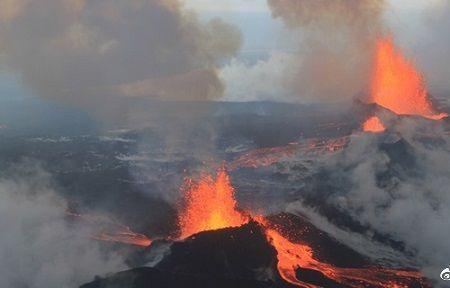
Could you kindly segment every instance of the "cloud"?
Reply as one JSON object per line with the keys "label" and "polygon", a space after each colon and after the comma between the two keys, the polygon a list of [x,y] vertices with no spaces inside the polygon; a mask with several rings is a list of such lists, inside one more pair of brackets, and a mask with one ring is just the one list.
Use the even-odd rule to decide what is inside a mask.
{"label": "cloud", "polygon": [[382,14],[386,3],[382,0],[346,1],[342,0],[336,1],[320,0],[316,1],[302,0],[268,0],[269,7],[271,8],[273,17],[282,19],[292,31],[292,37],[299,37],[297,70],[288,76],[290,80],[288,85],[294,90],[297,97],[311,101],[329,101],[336,102],[350,100],[361,93],[367,91],[370,75],[370,70],[374,46],[374,42],[383,29]]}
{"label": "cloud", "polygon": [[236,12],[240,13],[245,12],[267,12],[268,10],[266,3],[264,1],[256,0],[233,0],[223,1],[219,2],[214,0],[184,0],[185,4],[189,7],[193,8],[197,11],[206,12]]}
{"label": "cloud", "polygon": [[0,229],[2,233],[0,240],[0,287],[27,287],[31,288],[52,287],[75,287],[92,279],[96,275],[117,271],[124,268],[123,259],[113,252],[106,255],[98,243],[90,238],[91,233],[88,229],[66,221],[64,201],[58,197],[52,187],[49,175],[33,164],[29,163],[19,166],[17,171],[7,179],[0,179]]}
{"label": "cloud", "polygon": [[448,37],[450,30],[450,2],[446,1],[437,3],[426,10],[424,14],[424,32],[415,39],[419,56],[419,60],[421,65],[424,69],[425,74],[432,90],[437,93],[442,94],[449,99],[450,87],[450,41]]}
{"label": "cloud", "polygon": [[239,102],[273,100],[282,101],[296,101],[297,99],[293,91],[289,89],[288,80],[289,75],[293,75],[296,70],[295,66],[298,61],[298,56],[291,54],[278,52],[280,53],[272,53],[268,60],[261,60],[254,64],[249,64],[236,58],[226,65],[221,69],[219,75],[225,85],[225,92],[222,99],[228,101],[235,101]]}
{"label": "cloud", "polygon": [[[202,24],[193,13],[187,10],[176,0],[89,1],[79,0],[22,0],[18,1],[0,0],[0,36],[1,50],[6,57],[8,66],[21,74],[25,84],[42,97],[63,101],[73,104],[91,107],[95,110],[101,109],[116,97],[125,97],[129,96],[160,99],[197,100],[213,99],[221,95],[223,88],[215,72],[218,63],[233,55],[241,45],[240,31],[217,18]],[[123,93],[124,86],[129,93]]]}
{"label": "cloud", "polygon": [[374,47],[376,39],[384,29],[382,19],[385,4],[384,0],[345,1],[267,0],[268,5],[271,10],[273,18],[283,20],[288,31],[290,45],[295,47],[293,54],[273,53],[268,59],[259,61],[255,64],[250,65],[238,60],[234,60],[221,69],[220,76],[226,84],[224,99],[242,101],[264,100],[298,102],[338,102],[349,101],[368,91]]}
{"label": "cloud", "polygon": [[442,133],[443,127],[438,124],[430,125],[430,122],[414,118],[400,119],[392,128],[388,137],[368,134],[354,135],[348,147],[341,153],[319,165],[327,172],[327,178],[333,187],[329,187],[325,202],[344,212],[360,223],[405,244],[406,250],[414,256],[416,264],[423,268],[427,276],[433,279],[438,279],[440,270],[448,265],[450,254],[450,245],[447,240],[450,236],[449,210],[450,200],[448,189],[450,182],[448,167],[450,160],[450,139]]}

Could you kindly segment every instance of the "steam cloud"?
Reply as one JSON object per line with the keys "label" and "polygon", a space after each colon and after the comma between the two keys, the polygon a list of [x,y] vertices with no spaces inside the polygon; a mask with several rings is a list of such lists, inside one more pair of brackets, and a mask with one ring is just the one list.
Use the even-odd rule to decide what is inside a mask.
{"label": "steam cloud", "polygon": [[[350,145],[340,154],[319,164],[327,173],[323,180],[332,186],[322,193],[329,193],[325,198],[325,202],[343,211],[364,225],[404,243],[409,255],[413,255],[414,262],[423,269],[427,277],[438,280],[440,271],[447,266],[450,255],[450,246],[447,240],[450,236],[449,210],[450,198],[448,191],[450,177],[447,172],[450,159],[450,145],[449,138],[443,134],[443,127],[438,124],[433,125],[428,121],[406,117],[390,128],[392,133],[385,139],[369,134],[357,135],[353,136]],[[306,211],[319,222],[323,222],[320,216],[309,213],[308,208],[292,203],[289,209]],[[393,143],[390,151],[383,148],[381,143]],[[354,246],[351,238],[344,239],[341,234],[340,239]],[[360,251],[367,255],[368,245]],[[334,231],[328,224],[327,231]],[[317,189],[310,192],[317,193]],[[400,257],[394,260],[400,261]]]}
{"label": "steam cloud", "polygon": [[[275,100],[311,102],[327,101],[336,102],[350,100],[367,90],[374,46],[374,42],[383,29],[382,16],[385,4],[383,0],[348,1],[344,0],[333,1],[321,0],[314,1],[308,0],[268,0],[268,4],[272,12],[273,17],[282,19],[291,31],[291,37],[298,37],[298,51],[290,55],[288,62],[276,55],[267,61],[266,67],[273,67],[283,75],[282,80],[275,83],[275,87],[283,87],[277,90],[285,93],[274,93],[270,96]],[[234,65],[228,65],[223,75],[225,82],[233,84],[233,76],[228,72],[240,69],[247,72],[251,68]],[[231,86],[225,95],[229,97],[238,91],[237,87]],[[260,76],[261,63],[255,67],[256,71],[250,76]],[[259,77],[254,82],[263,82],[268,77]],[[284,97],[285,94],[293,96]]]}
{"label": "steam cloud", "polygon": [[450,22],[450,2],[446,1],[442,1],[430,7],[425,13],[423,28],[425,28],[424,34],[417,37],[416,42],[418,39],[417,47],[420,63],[423,68],[432,92],[433,93],[441,95],[449,100],[450,95],[450,58],[448,57],[450,49],[450,39],[446,36],[449,32]]}
{"label": "steam cloud", "polygon": [[20,0],[16,1],[0,0],[0,52],[5,55],[7,65],[22,75],[24,82],[41,96],[102,110],[114,97],[145,97],[168,100],[201,100],[217,98],[223,91],[223,86],[216,74],[216,65],[224,59],[232,55],[239,48],[241,40],[239,31],[220,20],[214,19],[205,24],[200,23],[194,14],[184,9],[178,0],[89,1],[79,0]]}
{"label": "steam cloud", "polygon": [[[226,83],[225,92],[223,99],[230,101],[240,102],[245,101],[257,101],[272,100],[291,102],[297,101],[298,97],[293,88],[289,84],[294,80],[293,77],[298,70],[297,64],[298,60],[298,56],[287,53],[276,52],[270,55],[269,59],[259,61],[254,65],[249,65],[237,59],[234,59],[220,70],[220,77]],[[243,74],[245,77],[244,81],[242,81]]]}
{"label": "steam cloud", "polygon": [[274,17],[280,17],[292,28],[303,28],[305,37],[300,44],[298,70],[292,77],[291,85],[295,90],[297,95],[305,99],[314,100],[325,100],[338,101],[347,100],[366,90],[368,82],[374,41],[382,29],[381,20],[384,0],[345,1],[347,0],[331,1],[321,0],[317,1],[299,0],[267,0]]}
{"label": "steam cloud", "polygon": [[123,259],[114,253],[105,254],[100,249],[100,245],[89,237],[91,231],[87,229],[66,221],[64,202],[57,196],[50,183],[49,175],[28,162],[27,166],[19,167],[22,176],[15,175],[7,179],[0,179],[0,228],[2,235],[0,242],[0,264],[2,268],[0,272],[0,287],[75,287],[93,279],[94,275],[114,272],[124,268]]}

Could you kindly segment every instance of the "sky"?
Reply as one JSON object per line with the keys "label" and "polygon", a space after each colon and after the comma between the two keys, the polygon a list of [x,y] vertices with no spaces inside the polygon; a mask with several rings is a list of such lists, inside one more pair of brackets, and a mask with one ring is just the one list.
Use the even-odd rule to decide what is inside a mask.
{"label": "sky", "polygon": [[[243,34],[244,44],[241,50],[242,52],[260,50],[270,51],[277,50],[289,50],[292,48],[289,42],[289,38],[283,24],[280,20],[273,19],[266,1],[262,0],[182,0],[187,7],[195,11],[205,20],[217,17],[221,18],[238,26]],[[421,16],[421,12],[432,6],[438,5],[447,0],[389,0],[389,9],[387,9],[387,16],[394,30],[398,30],[403,36],[408,36],[408,27],[413,27],[418,23],[417,18]]]}
{"label": "sky", "polygon": [[[224,0],[220,1],[214,0],[184,0],[187,6],[192,8],[198,11],[207,12],[222,12],[226,11],[243,12],[265,12],[269,13],[269,11],[265,0]],[[430,5],[434,5],[441,2],[446,0],[426,0],[428,1],[420,0],[390,0],[390,4],[395,7],[412,8],[421,8]]]}

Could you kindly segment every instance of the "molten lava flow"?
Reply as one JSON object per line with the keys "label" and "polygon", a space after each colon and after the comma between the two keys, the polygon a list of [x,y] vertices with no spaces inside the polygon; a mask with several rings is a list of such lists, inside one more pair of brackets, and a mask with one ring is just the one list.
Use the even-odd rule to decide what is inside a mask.
{"label": "molten lava flow", "polygon": [[370,118],[363,124],[363,131],[368,132],[379,133],[385,131],[386,129],[384,125],[378,117],[374,116]]}
{"label": "molten lava flow", "polygon": [[190,183],[190,187],[186,191],[186,201],[185,206],[182,210],[179,217],[179,223],[181,230],[181,238],[185,238],[191,235],[202,231],[213,230],[230,227],[235,227],[240,226],[248,222],[248,218],[236,209],[236,201],[234,197],[234,191],[229,178],[224,168],[221,168],[214,179],[211,175],[203,175],[197,183]]}
{"label": "molten lava flow", "polygon": [[277,268],[282,278],[286,281],[294,285],[301,287],[313,288],[320,287],[315,285],[302,281],[301,273],[297,276],[296,271],[298,267],[315,270],[321,273],[328,278],[336,282],[344,285],[350,287],[409,287],[410,280],[424,284],[420,287],[427,287],[423,281],[420,273],[415,271],[406,271],[390,269],[376,268],[363,268],[361,269],[336,267],[332,265],[315,259],[313,249],[305,243],[294,243],[289,240],[274,228],[270,227],[267,222],[261,215],[255,219],[265,228],[266,236],[277,251],[278,264]]}
{"label": "molten lava flow", "polygon": [[136,233],[132,231],[127,227],[125,228],[128,228],[124,231],[119,231],[114,233],[108,232],[103,232],[92,236],[92,238],[97,240],[104,241],[115,242],[119,243],[128,244],[144,247],[146,247],[150,245],[152,241],[147,237],[144,235]]}
{"label": "molten lava flow", "polygon": [[93,233],[91,237],[94,239],[104,241],[114,242],[139,246],[146,247],[150,245],[152,241],[145,235],[134,232],[127,226],[122,225],[104,217],[97,216],[83,215],[67,211],[66,210],[66,215],[78,220],[86,223],[91,226],[91,230],[98,231]]}
{"label": "molten lava flow", "polygon": [[244,167],[249,168],[253,168],[264,167],[272,165],[279,162],[283,159],[293,157],[298,151],[298,143],[291,143],[285,146],[266,148],[260,148],[251,150],[240,156],[236,159],[229,165],[229,169],[233,170],[235,169]]}
{"label": "molten lava flow", "polygon": [[303,267],[305,259],[308,259],[311,252],[306,250],[306,246],[297,245],[289,241],[285,238],[281,236],[278,232],[272,229],[266,229],[266,234],[269,239],[274,247],[276,248],[278,261],[277,267],[280,274],[284,280],[292,284],[297,285],[303,285],[307,284],[298,280],[296,276],[296,268]]}
{"label": "molten lava flow", "polygon": [[371,95],[372,101],[400,115],[417,115],[436,120],[444,118],[447,114],[439,114],[435,112],[429,99],[425,84],[423,77],[416,69],[413,63],[405,58],[400,50],[395,46],[391,37],[378,40],[372,79]]}
{"label": "molten lava flow", "polygon": [[228,167],[232,170],[240,168],[253,168],[266,167],[280,162],[286,159],[291,159],[297,156],[314,156],[338,152],[346,147],[349,141],[349,137],[338,138],[325,140],[316,138],[304,140],[304,141],[290,143],[285,146],[253,149],[237,157]]}

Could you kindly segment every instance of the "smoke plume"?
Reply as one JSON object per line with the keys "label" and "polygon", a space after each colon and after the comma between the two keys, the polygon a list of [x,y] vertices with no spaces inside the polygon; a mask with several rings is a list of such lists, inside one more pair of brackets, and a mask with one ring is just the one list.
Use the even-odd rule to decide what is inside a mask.
{"label": "smoke plume", "polygon": [[382,29],[381,18],[384,4],[383,0],[348,1],[341,0],[337,1],[321,0],[317,1],[303,0],[267,0],[274,18],[281,18],[292,29],[301,29],[302,40],[300,38],[296,73],[290,76],[290,84],[297,95],[303,99],[314,101],[320,101],[325,100],[334,102],[348,100],[365,91],[368,84],[374,41]]}
{"label": "smoke plume", "polygon": [[187,11],[178,0],[87,1],[81,0],[22,0],[18,1],[0,0],[0,51],[5,56],[8,67],[18,72],[22,77],[26,85],[41,96],[91,108],[98,111],[109,105],[113,97],[143,97],[167,100],[199,100],[212,99],[221,95],[223,87],[215,72],[216,65],[233,54],[240,47],[240,31],[218,19],[214,19],[204,24],[199,21],[194,13]]}
{"label": "smoke plume", "polygon": [[53,188],[48,174],[33,164],[27,163],[18,167],[19,172],[9,177],[0,179],[0,227],[2,234],[0,241],[0,264],[2,268],[0,272],[0,287],[75,287],[90,280],[98,273],[103,274],[117,271],[125,267],[123,260],[115,253],[106,254],[100,248],[100,244],[90,238],[90,232],[87,228],[65,221],[65,202],[57,196]]}
{"label": "smoke plume", "polygon": [[[296,55],[278,52],[280,53],[272,53],[268,60],[261,60],[253,65],[249,65],[237,59],[234,59],[220,70],[219,76],[226,84],[225,91],[223,99],[229,101],[243,102],[248,101],[271,101],[275,100],[283,102],[296,102],[298,98],[290,84],[294,80],[293,77],[298,70],[296,64],[298,59]],[[242,81],[243,74],[245,77],[244,81]]]}
{"label": "smoke plume", "polygon": [[424,69],[424,73],[429,84],[431,93],[444,97],[449,101],[450,93],[450,58],[448,57],[450,49],[450,41],[448,36],[450,24],[450,2],[446,1],[441,1],[433,5],[425,12],[423,28],[424,26],[424,31],[422,35],[416,37],[418,56],[421,65]]}
{"label": "smoke plume", "polygon": [[[353,136],[349,146],[341,153],[319,164],[324,174],[318,176],[326,188],[312,187],[311,192],[316,195],[319,188],[324,196],[323,203],[334,207],[353,218],[361,224],[404,244],[407,255],[413,257],[415,264],[423,269],[427,277],[438,280],[440,271],[448,265],[447,261],[450,256],[450,246],[447,240],[450,236],[449,212],[450,198],[448,191],[450,177],[447,172],[450,159],[450,140],[440,124],[416,118],[403,118],[391,127],[389,133],[382,136],[365,133]],[[305,206],[291,203],[290,208],[305,211]],[[353,247],[352,238],[340,239]],[[369,232],[366,236],[373,240]],[[334,231],[328,226],[327,231]],[[324,220],[316,219],[319,223]],[[312,217],[317,217],[310,213]]]}

